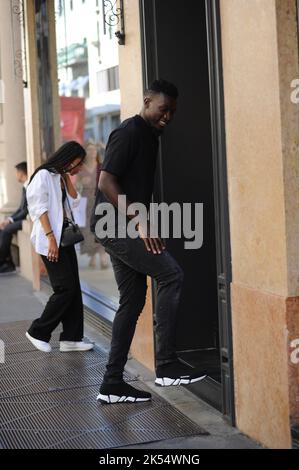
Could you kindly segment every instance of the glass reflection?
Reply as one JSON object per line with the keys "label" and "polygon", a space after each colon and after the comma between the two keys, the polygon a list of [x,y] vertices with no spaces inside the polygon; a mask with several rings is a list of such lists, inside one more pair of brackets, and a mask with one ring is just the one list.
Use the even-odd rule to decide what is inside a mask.
{"label": "glass reflection", "polygon": [[110,133],[120,122],[120,105],[118,43],[112,27],[104,30],[102,3],[98,0],[78,0],[71,2],[67,0],[55,0],[57,45],[57,54],[59,89],[61,113],[61,134],[64,141],[75,140],[85,146],[87,155],[82,171],[74,178],[74,184],[82,197],[80,205],[74,212],[74,216],[84,235],[84,242],[76,246],[80,271],[80,278],[92,288],[118,302],[118,293],[109,257],[104,250],[101,244],[97,242],[89,229],[89,223],[106,144]]}

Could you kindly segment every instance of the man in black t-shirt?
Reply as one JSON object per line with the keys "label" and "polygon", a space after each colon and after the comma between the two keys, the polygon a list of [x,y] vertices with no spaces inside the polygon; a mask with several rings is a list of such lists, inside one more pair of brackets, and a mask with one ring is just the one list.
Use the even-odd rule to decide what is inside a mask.
{"label": "man in black t-shirt", "polygon": [[[175,114],[178,94],[177,88],[172,84],[163,80],[156,80],[145,93],[143,107],[140,114],[126,120],[110,135],[100,177],[96,205],[110,204],[115,216],[115,236],[103,235],[99,228],[103,221],[103,216],[95,215],[91,224],[92,228],[110,256],[120,295],[119,307],[113,323],[111,349],[105,375],[97,398],[103,403],[138,402],[151,400],[150,393],[138,390],[123,381],[123,373],[138,318],[145,304],[147,286],[146,275],[151,276],[157,282],[157,295],[155,313],[156,357],[156,385],[165,386],[194,383],[205,378],[205,372],[196,370],[179,361],[175,350],[176,318],[183,280],[183,272],[179,265],[166,249],[162,240],[158,237],[153,237],[148,220],[143,219],[138,225],[138,238],[120,236],[118,231],[120,215],[126,226],[137,214],[128,215],[128,209],[131,203],[142,203],[148,211],[152,195],[159,142],[159,136],[170,122]],[[119,195],[125,195],[127,200],[120,200]]]}

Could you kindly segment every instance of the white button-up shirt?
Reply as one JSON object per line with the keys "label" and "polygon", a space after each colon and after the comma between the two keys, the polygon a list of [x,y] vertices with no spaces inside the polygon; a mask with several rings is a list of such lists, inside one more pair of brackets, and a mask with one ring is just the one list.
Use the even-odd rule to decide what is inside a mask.
{"label": "white button-up shirt", "polygon": [[[33,222],[33,227],[31,235],[31,241],[37,253],[46,256],[48,255],[48,241],[39,219],[44,212],[48,212],[49,221],[55,237],[58,246],[59,246],[62,232],[63,218],[62,191],[60,182],[61,174],[52,173],[45,169],[41,169],[37,173],[27,188],[26,193],[29,215]],[[78,194],[76,199],[72,198],[67,191],[67,196],[71,207],[74,208],[80,203],[80,195]],[[69,208],[66,203],[66,210]]]}

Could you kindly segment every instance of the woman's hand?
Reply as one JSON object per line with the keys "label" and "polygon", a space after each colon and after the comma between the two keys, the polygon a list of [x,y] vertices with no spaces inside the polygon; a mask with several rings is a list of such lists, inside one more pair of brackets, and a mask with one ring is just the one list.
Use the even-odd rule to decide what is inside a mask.
{"label": "woman's hand", "polygon": [[54,235],[52,234],[47,237],[48,239],[48,255],[47,257],[49,261],[53,262],[57,262],[59,257],[59,249]]}

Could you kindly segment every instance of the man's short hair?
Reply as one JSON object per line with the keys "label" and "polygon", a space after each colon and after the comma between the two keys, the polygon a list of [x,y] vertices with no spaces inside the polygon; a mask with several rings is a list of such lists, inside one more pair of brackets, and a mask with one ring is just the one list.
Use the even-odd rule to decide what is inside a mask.
{"label": "man's short hair", "polygon": [[21,162],[16,165],[15,166],[16,170],[20,171],[27,175],[27,162],[23,161],[24,162]]}
{"label": "man's short hair", "polygon": [[152,93],[163,94],[175,99],[177,99],[179,94],[178,91],[177,87],[173,84],[165,80],[161,79],[157,79],[152,83],[146,91],[146,93]]}

